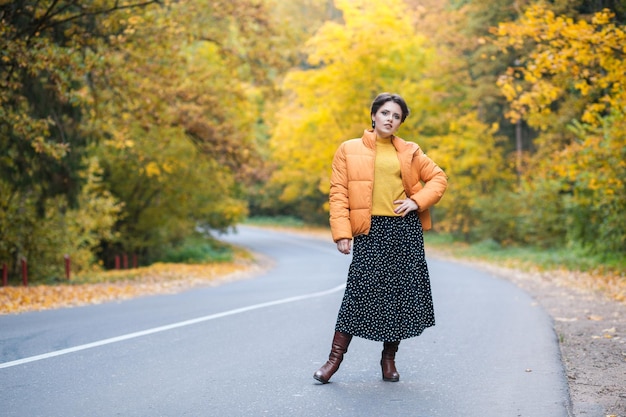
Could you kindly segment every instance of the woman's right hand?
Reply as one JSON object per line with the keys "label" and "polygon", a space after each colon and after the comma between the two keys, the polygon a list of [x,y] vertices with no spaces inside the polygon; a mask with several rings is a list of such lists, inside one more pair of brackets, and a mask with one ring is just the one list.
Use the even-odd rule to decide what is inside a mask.
{"label": "woman's right hand", "polygon": [[349,239],[343,238],[345,239],[340,239],[336,242],[337,246],[337,248],[341,253],[346,254],[350,254],[351,248],[351,239]]}

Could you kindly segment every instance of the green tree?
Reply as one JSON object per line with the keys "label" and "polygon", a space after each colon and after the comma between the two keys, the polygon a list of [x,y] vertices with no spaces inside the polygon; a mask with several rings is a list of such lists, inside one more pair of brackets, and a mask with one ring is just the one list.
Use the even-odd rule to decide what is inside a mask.
{"label": "green tree", "polygon": [[154,260],[170,245],[180,242],[200,224],[215,228],[224,228],[235,223],[246,214],[244,195],[247,185],[263,168],[258,155],[257,126],[262,110],[259,97],[272,95],[272,71],[281,70],[282,58],[272,53],[273,36],[266,11],[260,3],[242,1],[235,4],[180,2],[136,16],[130,16],[137,24],[110,56],[107,72],[96,77],[102,84],[102,94],[94,104],[110,132],[101,151],[107,157],[106,177],[114,194],[125,203],[125,218],[118,224],[120,238],[116,245],[108,248],[104,256],[110,259],[118,251],[139,251]]}
{"label": "green tree", "polygon": [[[30,230],[40,224],[52,225],[51,235],[60,243],[67,232],[59,228],[70,223],[61,221],[70,210],[82,210],[85,201],[81,199],[93,154],[103,167],[102,186],[110,191],[118,211],[108,211],[113,228],[96,250],[107,260],[115,251],[141,250],[151,258],[195,231],[197,225],[225,228],[245,215],[244,194],[247,182],[261,170],[256,134],[260,128],[263,97],[272,98],[274,78],[287,63],[277,46],[280,41],[265,3],[253,0],[221,1],[132,2],[68,1],[46,4],[24,1],[0,4],[2,43],[0,74],[2,81],[0,123],[1,141],[8,154],[2,156],[3,196],[7,205],[18,204],[13,212],[28,228],[15,229],[8,223],[0,224],[0,232],[8,254],[17,259],[23,255],[26,245],[18,242],[38,240]],[[64,245],[53,243],[39,249],[54,252]],[[54,216],[52,207],[58,207],[61,217]]]}
{"label": "green tree", "polygon": [[[1,258],[9,263],[11,271],[17,271],[21,257],[29,258],[31,272],[36,278],[38,269],[43,271],[52,265],[42,265],[41,259],[62,259],[63,253],[49,253],[65,249],[68,236],[75,237],[66,227],[67,223],[53,220],[55,210],[63,215],[79,209],[85,192],[83,186],[89,187],[92,169],[88,149],[95,138],[84,122],[90,117],[83,95],[84,86],[89,85],[90,73],[99,63],[97,57],[100,46],[119,31],[98,26],[97,22],[103,17],[123,10],[142,9],[155,3],[151,1],[120,1],[113,4],[99,1],[57,1],[45,4],[33,1],[16,1],[0,3],[0,140],[0,176],[2,180],[2,222],[0,226]],[[85,210],[72,220],[85,222],[81,230],[92,230],[92,220],[89,216],[109,216],[106,221],[115,222],[117,211],[105,209],[116,204],[107,200],[101,209]],[[82,237],[73,248],[82,247]]]}
{"label": "green tree", "polygon": [[[560,210],[559,222],[567,226],[560,234],[562,241],[577,246],[585,246],[598,253],[623,253],[626,249],[626,231],[621,213],[626,199],[623,158],[626,141],[623,131],[625,115],[624,70],[623,72],[625,28],[612,22],[613,14],[607,10],[595,14],[590,21],[557,15],[543,6],[538,5],[529,8],[518,22],[499,25],[498,32],[501,47],[517,49],[532,45],[530,53],[520,56],[520,66],[512,67],[499,79],[499,84],[512,105],[508,116],[513,120],[524,118],[541,133],[536,142],[539,151],[530,158],[525,187],[532,191],[552,183],[552,200],[556,199],[555,210]],[[531,199],[531,205],[539,204],[539,199]],[[542,238],[543,234],[539,231],[533,234]],[[547,223],[538,219],[539,226]]]}

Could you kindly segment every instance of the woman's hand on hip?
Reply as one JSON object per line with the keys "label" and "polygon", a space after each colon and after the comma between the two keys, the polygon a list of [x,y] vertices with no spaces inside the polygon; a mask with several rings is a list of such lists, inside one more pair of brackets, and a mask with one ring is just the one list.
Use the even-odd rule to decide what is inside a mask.
{"label": "woman's hand on hip", "polygon": [[345,239],[341,239],[337,240],[336,245],[337,243],[337,248],[341,253],[346,254],[350,254],[351,248],[351,240],[349,239],[343,238]]}
{"label": "woman's hand on hip", "polygon": [[401,200],[395,200],[393,204],[398,205],[394,210],[394,213],[401,215],[402,217],[406,216],[409,212],[414,211],[418,209],[418,204],[413,200],[409,198]]}

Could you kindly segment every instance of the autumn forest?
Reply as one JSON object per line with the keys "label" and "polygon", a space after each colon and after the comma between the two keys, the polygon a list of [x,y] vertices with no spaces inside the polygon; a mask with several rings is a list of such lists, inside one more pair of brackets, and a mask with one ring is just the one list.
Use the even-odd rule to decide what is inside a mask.
{"label": "autumn forest", "polygon": [[251,216],[293,216],[311,224],[326,225],[330,164],[334,152],[341,141],[360,136],[370,123],[369,104],[382,91],[400,93],[412,111],[397,135],[415,142],[448,173],[450,189],[433,211],[435,230],[467,242],[491,241],[503,246],[526,245],[544,248],[564,248],[620,260],[626,258],[626,5],[625,0],[289,0],[0,0],[0,261],[16,272],[23,257],[28,259],[34,280],[62,275],[62,254],[70,254],[78,272],[111,267],[116,253],[137,253],[144,264],[162,259],[166,252],[202,230],[225,230]]}

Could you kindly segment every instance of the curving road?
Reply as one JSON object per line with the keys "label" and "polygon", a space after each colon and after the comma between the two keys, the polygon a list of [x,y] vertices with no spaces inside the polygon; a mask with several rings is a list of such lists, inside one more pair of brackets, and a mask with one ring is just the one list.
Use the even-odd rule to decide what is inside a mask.
{"label": "curving road", "polygon": [[214,287],[196,289],[174,295],[144,297],[124,302],[0,317],[0,415],[5,417],[140,416],[270,416],[567,417],[569,407],[567,384],[551,319],[528,295],[510,283],[462,265],[429,259],[437,324],[419,337],[402,342],[396,359],[402,381],[389,384],[381,380],[379,362],[382,344],[355,338],[341,368],[328,385],[319,385],[311,375],[326,360],[350,257],[337,253],[333,242],[243,226],[223,239],[248,247],[275,260],[274,268],[259,276]]}

